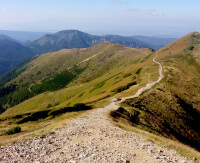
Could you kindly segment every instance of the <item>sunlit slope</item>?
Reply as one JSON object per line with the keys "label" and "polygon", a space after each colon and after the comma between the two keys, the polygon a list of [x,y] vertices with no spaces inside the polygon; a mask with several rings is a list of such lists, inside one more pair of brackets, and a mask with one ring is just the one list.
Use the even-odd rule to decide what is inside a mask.
{"label": "sunlit slope", "polygon": [[[21,114],[25,112],[36,110],[43,110],[54,107],[59,108],[72,105],[82,102],[87,103],[93,103],[114,95],[120,96],[134,93],[127,88],[136,87],[149,80],[153,80],[154,76],[156,78],[157,74],[156,70],[157,66],[152,63],[152,51],[149,49],[140,49],[128,48],[118,44],[112,44],[107,42],[85,49],[79,49],[63,50],[53,53],[43,54],[23,67],[22,68],[26,70],[17,77],[5,85],[7,86],[14,84],[24,89],[26,88],[26,92],[31,96],[28,100],[21,102],[17,105],[6,110],[1,116],[5,116],[11,114]],[[118,92],[114,89],[122,86],[126,86],[129,85],[123,93],[118,95]],[[155,73],[151,75],[141,76],[141,72],[146,73],[153,70]],[[13,96],[18,94],[19,89],[11,93]],[[148,68],[148,64],[153,65],[153,69]]]}
{"label": "sunlit slope", "polygon": [[157,59],[163,66],[164,74],[165,76],[162,81],[158,84],[152,89],[145,92],[139,97],[125,101],[124,106],[123,104],[124,109],[118,110],[115,116],[124,115],[128,120],[132,122],[134,126],[144,129],[150,132],[180,141],[193,147],[200,150],[200,129],[198,124],[200,123],[200,67],[199,63],[200,55],[200,34],[196,32],[193,32],[177,40],[165,47],[157,51],[158,55]]}

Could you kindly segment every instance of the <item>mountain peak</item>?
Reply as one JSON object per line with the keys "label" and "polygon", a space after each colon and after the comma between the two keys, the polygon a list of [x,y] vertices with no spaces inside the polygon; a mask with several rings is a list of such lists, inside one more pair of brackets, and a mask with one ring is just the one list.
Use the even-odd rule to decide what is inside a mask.
{"label": "mountain peak", "polygon": [[28,43],[28,45],[27,46],[31,48],[36,54],[40,54],[50,52],[57,51],[63,49],[82,48],[86,48],[103,42],[108,41],[112,43],[118,43],[128,47],[137,48],[144,48],[151,47],[151,46],[145,43],[135,39],[127,37],[117,36],[112,35],[102,36],[91,35],[80,31],[78,30],[70,29],[72,30],[66,30],[60,31],[54,34],[48,34],[44,36],[38,40]]}

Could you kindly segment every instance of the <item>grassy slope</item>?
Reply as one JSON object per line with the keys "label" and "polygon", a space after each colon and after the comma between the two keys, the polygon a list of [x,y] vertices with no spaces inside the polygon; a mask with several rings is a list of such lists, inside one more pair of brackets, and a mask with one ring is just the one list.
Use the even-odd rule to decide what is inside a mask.
{"label": "grassy slope", "polygon": [[200,68],[199,61],[200,57],[199,53],[200,47],[200,33],[193,32],[178,40],[159,50],[158,51],[158,56],[157,60],[161,62],[163,66],[165,76],[163,80],[152,89],[143,93],[140,97],[128,100],[122,105],[125,109],[118,110],[114,115],[116,119],[121,115],[128,120],[133,123],[132,125],[138,128],[146,130],[152,133],[176,140],[200,150],[200,130],[198,126],[200,114],[200,86],[199,88],[200,82]]}
{"label": "grassy slope", "polygon": [[[145,57],[151,51],[147,49],[137,49],[127,48],[121,45],[117,44],[104,43],[99,45],[92,47],[88,49],[80,49],[84,51],[84,52],[80,54],[79,60],[82,60],[86,58],[84,55],[87,54],[87,58],[95,54],[94,52],[100,49],[106,49],[100,51],[99,55],[93,58],[88,62],[83,63],[77,66],[79,68],[85,68],[84,72],[83,72],[77,77],[67,85],[67,87],[57,91],[51,92],[45,92],[36,96],[13,107],[4,112],[1,116],[6,116],[10,114],[17,114],[29,111],[36,110],[45,110],[50,103],[52,106],[57,105],[56,108],[65,106],[72,105],[78,102],[90,102],[113,94],[111,90],[121,85],[127,84],[133,80],[133,76],[136,70],[146,63],[138,63],[138,59]],[[30,83],[29,84],[33,82],[37,83],[42,79],[44,79],[47,71],[53,71],[50,73],[55,73],[56,64],[60,64],[60,61],[65,59],[61,57],[64,50],[59,52],[47,54],[42,55],[35,60],[30,63],[30,68],[21,75],[9,83],[18,83],[22,85],[25,81],[27,79],[32,76]],[[68,65],[65,63],[65,67],[61,64],[57,71],[63,70],[72,65]],[[33,75],[36,71],[41,71],[40,78],[35,82],[38,75]],[[123,75],[130,72],[133,75],[123,78]],[[100,83],[104,84],[100,86],[96,86]],[[71,51],[77,51],[75,48]],[[50,62],[52,61],[56,62],[53,64]],[[19,83],[20,80],[24,82]],[[142,77],[140,80],[143,81]]]}
{"label": "grassy slope", "polygon": [[[128,48],[118,44],[112,44],[107,42],[85,49],[62,50],[58,52],[44,54],[38,57],[34,60],[20,68],[18,70],[23,69],[24,71],[11,81],[5,85],[16,84],[22,87],[26,84],[29,85],[34,84],[30,89],[35,92],[34,86],[39,85],[45,80],[49,78],[48,74],[55,74],[63,71],[77,63],[87,58],[97,54],[98,55],[87,62],[79,64],[69,70],[74,74],[76,69],[85,69],[80,73],[63,88],[55,91],[48,91],[37,95],[15,106],[8,109],[2,114],[0,116],[1,121],[0,122],[0,135],[6,130],[16,125],[18,120],[14,117],[17,115],[21,115],[25,117],[30,114],[45,110],[59,110],[73,105],[77,103],[83,102],[89,105],[93,105],[95,107],[101,107],[107,105],[110,96],[114,96],[118,97],[122,96],[131,95],[146,82],[157,77],[157,71],[156,73],[157,66],[152,61],[153,54],[147,57],[150,53],[152,53],[150,49],[138,49]],[[0,139],[2,141],[9,137],[13,141],[25,135],[30,136],[30,135],[40,133],[50,128],[55,128],[54,123],[65,123],[62,117],[70,117],[70,115],[80,115],[76,112],[70,112],[72,113],[67,113],[52,119],[51,117],[31,122],[20,124],[22,128],[22,133],[15,134],[19,137],[15,139],[12,135],[6,137],[1,135]],[[119,93],[112,92],[112,90],[135,81],[139,84],[133,86],[129,89]],[[148,75],[151,70],[152,76]],[[147,68],[151,65],[152,69]],[[142,70],[139,73],[138,69]],[[11,117],[8,119],[5,117]],[[7,143],[10,141],[4,141]]]}

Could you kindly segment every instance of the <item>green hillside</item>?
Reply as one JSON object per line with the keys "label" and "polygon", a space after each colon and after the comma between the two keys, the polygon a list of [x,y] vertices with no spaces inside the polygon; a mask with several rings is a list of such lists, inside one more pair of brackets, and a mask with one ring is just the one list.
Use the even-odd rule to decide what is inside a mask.
{"label": "green hillside", "polygon": [[[152,53],[151,49],[137,49],[125,47],[119,44],[114,44],[106,42],[88,48],[76,49],[64,49],[57,52],[53,52],[40,55],[30,59],[28,62],[23,63],[12,71],[4,75],[1,79],[1,87],[0,92],[1,96],[0,101],[1,105],[0,126],[0,142],[8,143],[20,139],[25,136],[28,137],[34,134],[40,134],[50,129],[61,127],[68,122],[69,118],[75,117],[81,114],[83,110],[104,106],[109,103],[109,98],[114,96],[117,97],[121,97],[131,95],[135,92],[147,82],[155,80],[157,77],[157,67],[152,61]],[[12,130],[16,125],[20,125],[22,128],[22,132],[17,134],[17,136],[12,136],[4,135],[5,132]]]}
{"label": "green hillside", "polygon": [[[74,49],[65,49],[36,56],[25,62],[1,78],[1,88],[0,92],[1,96],[0,135],[1,142],[8,142],[17,140],[25,134],[28,135],[44,132],[49,129],[61,127],[68,122],[69,117],[75,117],[90,109],[105,106],[109,103],[111,98],[118,98],[130,96],[135,94],[137,90],[149,83],[158,80],[158,65],[152,61],[157,52],[157,60],[162,64],[164,76],[160,83],[155,85],[152,89],[146,91],[136,98],[130,99],[123,102],[118,110],[110,113],[115,123],[124,128],[132,126],[149,132],[158,135],[175,140],[188,145],[198,150],[200,149],[200,131],[198,126],[200,114],[200,103],[199,98],[200,86],[200,67],[199,63],[200,59],[199,53],[200,45],[200,33],[194,32],[177,40],[156,52],[152,52],[151,49],[138,49],[125,47],[119,44],[114,44],[106,42],[88,48]],[[7,141],[7,135],[4,134],[17,125],[21,125],[23,132],[19,133],[17,137],[9,136],[11,141]]]}
{"label": "green hillside", "polygon": [[31,50],[29,48],[25,47],[17,42],[13,39],[9,37],[2,35],[0,35],[0,75],[1,75],[6,72],[18,65],[21,62],[27,59],[32,56],[33,56],[33,54]]}
{"label": "green hillside", "polygon": [[[40,56],[19,68],[15,72],[20,72],[17,77],[6,83],[4,85],[1,89],[1,97],[2,110],[7,109],[1,116],[4,116],[10,114],[23,113],[27,111],[38,110],[45,110],[49,105],[59,107],[71,105],[80,102],[91,102],[116,94],[110,90],[120,86],[122,86],[134,81],[141,82],[137,77],[139,75],[135,75],[135,71],[143,65],[142,59],[152,52],[150,49],[138,49],[128,48],[118,44],[112,44],[107,42],[85,49],[64,49],[57,52],[47,53]],[[123,76],[129,72],[130,76]],[[1,81],[6,81],[6,77]],[[88,57],[91,59],[87,61]]]}
{"label": "green hillside", "polygon": [[121,105],[123,107],[112,113],[112,115],[116,121],[119,117],[123,117],[131,122],[133,126],[137,127],[137,128],[146,130],[152,133],[176,140],[200,150],[200,130],[199,125],[200,121],[199,116],[200,118],[200,85],[200,63],[199,65],[200,57],[199,53],[200,49],[200,34],[196,32],[193,32],[177,40],[165,47],[157,51],[158,55],[157,60],[162,64],[165,76],[163,80],[152,89],[145,92],[140,96],[136,98],[127,100]]}

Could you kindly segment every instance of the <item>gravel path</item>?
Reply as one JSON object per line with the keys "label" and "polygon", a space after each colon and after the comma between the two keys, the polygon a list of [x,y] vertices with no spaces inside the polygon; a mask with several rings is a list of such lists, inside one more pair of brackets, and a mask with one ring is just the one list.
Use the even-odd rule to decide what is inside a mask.
{"label": "gravel path", "polygon": [[[14,162],[27,163],[32,162],[36,163],[53,162],[58,163],[56,162],[87,163],[92,163],[96,162],[101,163],[108,163],[112,162],[123,163],[127,163],[131,162],[138,163],[144,163],[169,162],[188,163],[193,161],[187,159],[187,158],[178,155],[176,151],[168,149],[164,147],[159,147],[152,143],[146,141],[145,137],[135,133],[126,131],[114,126],[109,122],[104,114],[119,107],[115,105],[115,102],[113,102],[105,108],[100,108],[93,111],[87,115],[80,118],[73,119],[71,124],[65,125],[67,126],[63,128],[46,135],[45,137],[39,137],[35,138],[31,141],[26,141],[19,143],[17,143],[7,147],[3,146],[0,147],[0,162],[5,162],[9,163]],[[162,74],[162,69],[160,74]]]}
{"label": "gravel path", "polygon": [[114,103],[104,108],[97,109],[93,111],[89,114],[77,119],[73,119],[71,124],[69,124],[65,127],[47,135],[44,137],[39,137],[32,140],[31,142],[25,141],[21,143],[17,143],[7,147],[1,146],[0,149],[0,162],[25,162],[23,163],[32,162],[38,163],[41,162],[80,162],[84,163],[91,162],[100,162],[104,163],[111,162],[120,162],[118,163],[127,162],[141,163],[146,162],[150,163],[159,162],[177,162],[181,163],[192,162],[183,157],[179,155],[173,150],[168,150],[167,148],[155,146],[152,142],[147,142],[145,138],[138,134],[132,132],[128,132],[121,129],[110,124],[110,123],[103,114],[118,107]]}

